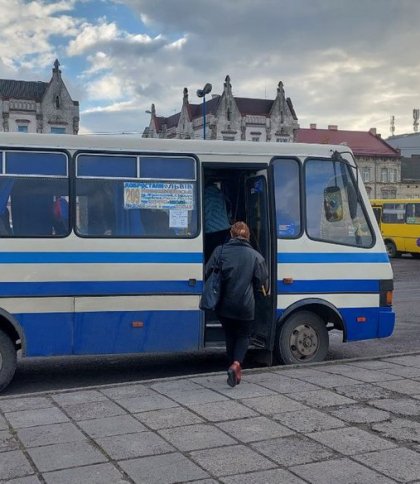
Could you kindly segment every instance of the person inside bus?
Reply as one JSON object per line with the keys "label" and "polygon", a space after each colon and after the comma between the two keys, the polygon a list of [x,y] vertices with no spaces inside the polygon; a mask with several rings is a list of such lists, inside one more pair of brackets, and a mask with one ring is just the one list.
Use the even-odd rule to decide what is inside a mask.
{"label": "person inside bus", "polygon": [[220,182],[215,182],[211,181],[205,186],[204,193],[204,219],[205,241],[205,259],[208,260],[210,256],[218,245],[224,242],[228,238],[230,227],[230,223],[228,215],[225,196],[220,187]]}
{"label": "person inside bus", "polygon": [[12,230],[10,224],[10,213],[8,207],[4,207],[3,211],[0,214],[0,236],[8,236],[12,235]]}
{"label": "person inside bus", "polygon": [[53,206],[53,229],[55,235],[63,235],[67,234],[69,225],[69,212],[68,203],[66,199],[61,196],[56,196]]}
{"label": "person inside bus", "polygon": [[88,201],[88,233],[91,235],[99,235],[110,236],[114,234],[115,218],[115,213],[113,199],[112,185],[104,183],[101,185],[95,186],[93,191],[89,194]]}
{"label": "person inside bus", "polygon": [[224,329],[226,342],[226,351],[229,365],[227,382],[232,388],[241,382],[241,369],[249,344],[252,326],[255,316],[255,291],[262,291],[265,295],[268,290],[268,272],[266,263],[261,254],[250,246],[250,230],[245,222],[237,221],[230,229],[230,241],[216,248],[207,263],[205,269],[205,278],[209,276],[217,261],[221,258],[222,276],[221,294],[219,303],[216,309],[216,313]]}

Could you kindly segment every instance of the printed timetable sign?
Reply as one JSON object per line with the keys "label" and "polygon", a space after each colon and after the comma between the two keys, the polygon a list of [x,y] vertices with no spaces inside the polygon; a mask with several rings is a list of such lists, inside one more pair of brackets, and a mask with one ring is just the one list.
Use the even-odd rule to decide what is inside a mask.
{"label": "printed timetable sign", "polygon": [[193,210],[193,183],[144,182],[124,182],[124,209],[152,209],[171,210],[175,209],[186,210]]}

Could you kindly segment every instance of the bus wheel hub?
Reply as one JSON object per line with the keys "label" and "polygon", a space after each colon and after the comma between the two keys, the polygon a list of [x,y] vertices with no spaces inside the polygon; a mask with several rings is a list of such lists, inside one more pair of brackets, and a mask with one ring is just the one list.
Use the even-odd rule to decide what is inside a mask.
{"label": "bus wheel hub", "polygon": [[303,324],[296,327],[291,335],[290,342],[290,347],[293,354],[299,359],[305,359],[315,354],[318,348],[319,343],[317,333],[312,327],[308,325]]}

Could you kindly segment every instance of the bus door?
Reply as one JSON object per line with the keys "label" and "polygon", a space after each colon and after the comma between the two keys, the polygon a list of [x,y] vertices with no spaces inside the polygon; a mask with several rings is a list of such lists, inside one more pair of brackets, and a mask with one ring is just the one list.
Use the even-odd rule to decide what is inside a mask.
{"label": "bus door", "polygon": [[265,296],[262,291],[258,291],[256,299],[256,308],[254,329],[252,338],[252,342],[255,346],[266,349],[272,350],[275,335],[273,294],[276,294],[275,280],[272,261],[273,261],[273,246],[270,228],[270,215],[267,178],[267,170],[261,170],[254,175],[247,178],[246,183],[246,213],[247,223],[250,229],[252,246],[262,254],[266,261],[269,272],[270,289],[269,294]]}

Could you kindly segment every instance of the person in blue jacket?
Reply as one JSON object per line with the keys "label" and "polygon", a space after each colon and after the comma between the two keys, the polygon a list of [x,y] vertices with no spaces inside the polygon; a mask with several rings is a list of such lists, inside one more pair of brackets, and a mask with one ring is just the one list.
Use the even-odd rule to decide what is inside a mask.
{"label": "person in blue jacket", "polygon": [[239,221],[232,225],[230,232],[231,239],[222,246],[217,247],[206,264],[205,275],[206,279],[221,254],[222,280],[220,300],[216,309],[216,313],[224,329],[226,341],[226,349],[229,365],[227,383],[233,387],[241,382],[241,367],[247,351],[252,328],[252,324],[255,318],[255,295],[256,291],[268,292],[268,272],[266,263],[262,255],[251,247],[250,242],[250,230],[245,222]]}

